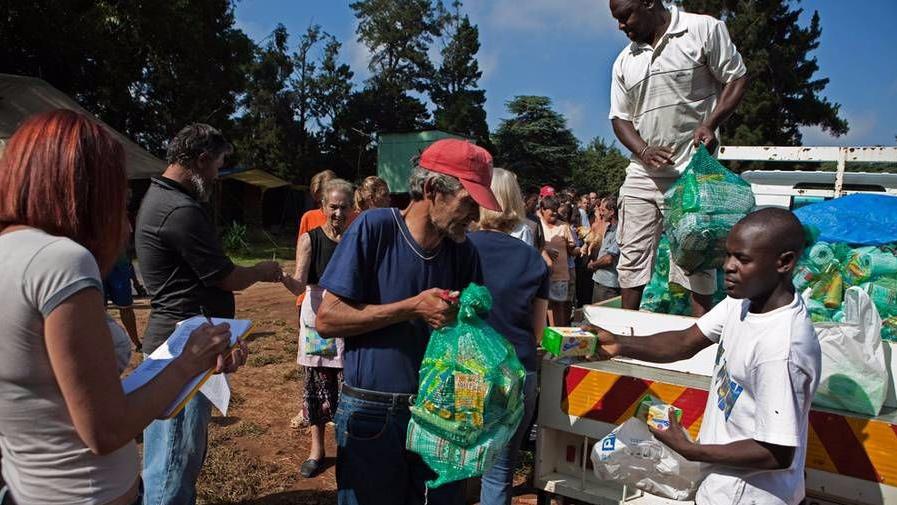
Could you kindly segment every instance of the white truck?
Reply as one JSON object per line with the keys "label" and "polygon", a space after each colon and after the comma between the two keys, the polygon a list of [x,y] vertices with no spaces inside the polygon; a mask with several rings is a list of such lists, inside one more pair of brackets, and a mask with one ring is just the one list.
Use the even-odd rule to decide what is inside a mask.
{"label": "white truck", "polygon": [[[683,425],[696,437],[700,425],[716,351],[715,344],[688,360],[667,364],[655,364],[626,359],[568,365],[546,358],[542,364],[534,486],[561,503],[570,498],[595,505],[662,505],[683,504],[595,478],[589,456],[594,444],[633,414],[637,403],[646,393],[683,409]],[[897,504],[897,397],[893,369],[897,371],[897,361],[890,343],[884,342],[890,385],[884,409],[877,417],[812,408],[806,467],[807,505],[870,505]],[[897,148],[725,147],[720,149],[720,160],[837,162],[837,172],[753,171],[741,175],[752,184],[758,206],[796,208],[806,203],[861,192],[897,194],[897,174],[845,172],[846,162],[897,162]],[[584,307],[584,318],[617,333],[644,335],[666,330],[684,329],[694,324],[694,318],[619,309],[619,299]]]}

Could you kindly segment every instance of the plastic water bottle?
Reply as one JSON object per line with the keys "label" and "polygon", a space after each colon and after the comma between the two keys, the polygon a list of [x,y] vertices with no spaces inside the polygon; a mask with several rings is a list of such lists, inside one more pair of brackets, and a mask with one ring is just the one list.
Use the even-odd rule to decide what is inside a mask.
{"label": "plastic water bottle", "polygon": [[826,308],[831,309],[837,309],[841,307],[843,299],[844,289],[843,279],[840,273],[836,271],[832,275],[831,282],[830,282],[823,301]]}
{"label": "plastic water bottle", "polygon": [[816,279],[819,274],[819,270],[812,265],[812,264],[801,262],[797,267],[793,277],[793,283],[795,288],[798,292],[802,292],[804,290]]}
{"label": "plastic water bottle", "polygon": [[897,272],[897,257],[889,253],[876,248],[871,251],[861,256],[860,259],[861,265],[870,273],[870,277],[889,276],[894,276]]}
{"label": "plastic water bottle", "polygon": [[867,292],[881,315],[885,317],[897,316],[897,279],[885,277],[872,282],[867,283],[862,286]]}
{"label": "plastic water bottle", "polygon": [[828,243],[824,242],[818,242],[810,249],[809,256],[811,262],[819,268],[824,269],[836,261],[834,252]]}

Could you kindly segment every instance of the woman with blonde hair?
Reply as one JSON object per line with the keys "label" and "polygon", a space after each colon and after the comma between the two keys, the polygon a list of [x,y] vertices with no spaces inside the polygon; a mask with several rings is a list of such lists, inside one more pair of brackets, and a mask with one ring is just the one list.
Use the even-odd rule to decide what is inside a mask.
{"label": "woman with blonde hair", "polygon": [[390,192],[387,183],[381,178],[377,176],[367,176],[358,186],[355,192],[354,197],[355,211],[358,213],[371,208],[384,208],[390,206]]}
{"label": "woman with blonde hair", "polygon": [[514,174],[501,168],[494,168],[491,189],[503,211],[499,212],[480,209],[479,230],[467,235],[477,250],[485,285],[493,296],[493,307],[486,320],[515,347],[517,354],[527,373],[524,388],[524,415],[512,440],[504,449],[496,462],[482,477],[481,504],[486,505],[502,505],[510,503],[512,482],[520,447],[534,413],[536,397],[536,347],[546,322],[549,288],[549,271],[538,250],[511,235],[511,231],[530,231],[528,236],[532,240],[532,233],[528,225],[524,223],[525,215],[522,196]]}
{"label": "woman with blonde hair", "polygon": [[481,208],[479,227],[501,231],[530,245],[534,246],[534,229],[536,225],[527,219],[525,207],[521,191],[515,173],[496,166],[493,170],[493,176],[491,186],[494,193],[502,208],[502,211],[493,211]]}

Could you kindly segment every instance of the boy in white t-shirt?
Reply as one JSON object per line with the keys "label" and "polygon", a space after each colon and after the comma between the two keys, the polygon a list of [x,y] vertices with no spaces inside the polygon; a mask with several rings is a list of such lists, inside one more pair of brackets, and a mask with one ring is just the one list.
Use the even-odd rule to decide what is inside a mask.
{"label": "boy in white t-shirt", "polygon": [[654,362],[670,362],[688,358],[713,343],[719,344],[710,390],[697,442],[692,442],[675,419],[671,419],[671,426],[663,431],[652,430],[658,439],[687,459],[711,464],[709,474],[700,486],[695,500],[697,505],[741,504],[770,505],[797,505],[804,497],[804,468],[810,404],[819,381],[820,349],[804,303],[791,282],[792,273],[804,246],[804,231],[792,212],[781,209],[764,209],[745,216],[726,237],[727,256],[724,267],[727,298],[686,330],[665,332],[645,337],[618,336],[592,326],[600,341],[599,358],[623,356]]}

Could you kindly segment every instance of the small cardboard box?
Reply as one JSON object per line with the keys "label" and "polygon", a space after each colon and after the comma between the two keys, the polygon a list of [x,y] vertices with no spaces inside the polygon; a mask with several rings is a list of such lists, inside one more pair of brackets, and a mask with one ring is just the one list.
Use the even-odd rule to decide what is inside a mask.
{"label": "small cardboard box", "polygon": [[594,354],[597,341],[597,335],[575,327],[546,327],[543,333],[542,343],[542,347],[556,357],[580,357]]}
{"label": "small cardboard box", "polygon": [[682,410],[672,405],[666,404],[661,401],[656,399],[649,395],[645,395],[640,401],[634,417],[641,419],[653,428],[662,430],[670,427],[670,416],[675,414],[677,421],[681,421],[682,415]]}

